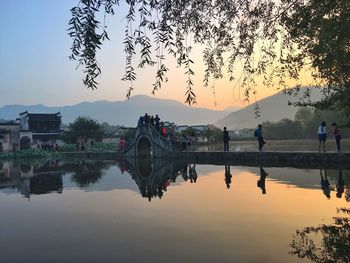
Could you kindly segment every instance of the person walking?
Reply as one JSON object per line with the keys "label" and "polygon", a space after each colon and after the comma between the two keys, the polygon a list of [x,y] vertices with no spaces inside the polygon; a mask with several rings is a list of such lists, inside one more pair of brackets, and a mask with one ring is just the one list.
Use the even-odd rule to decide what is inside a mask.
{"label": "person walking", "polygon": [[321,145],[322,147],[323,152],[326,152],[325,148],[325,144],[327,137],[326,124],[323,120],[318,128],[317,135],[318,133],[319,147],[319,152],[321,152]]}
{"label": "person walking", "polygon": [[254,136],[257,138],[258,142],[258,147],[260,152],[264,151],[263,150],[263,147],[266,142],[264,141],[262,133],[262,126],[260,123],[254,133]]}
{"label": "person walking", "polygon": [[340,144],[341,138],[341,132],[339,128],[338,128],[336,123],[332,123],[332,133],[335,139],[337,148],[337,152],[340,152],[341,150]]}
{"label": "person walking", "polygon": [[160,128],[160,119],[157,113],[154,119],[155,123],[156,130],[157,129],[159,132]]}
{"label": "person walking", "polygon": [[229,141],[230,139],[229,134],[227,130],[227,127],[224,127],[223,136],[224,147],[224,151],[229,151]]}

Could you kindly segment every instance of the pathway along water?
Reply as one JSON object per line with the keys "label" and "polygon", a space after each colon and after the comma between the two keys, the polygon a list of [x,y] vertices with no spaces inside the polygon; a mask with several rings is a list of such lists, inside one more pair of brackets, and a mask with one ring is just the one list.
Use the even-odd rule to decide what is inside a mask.
{"label": "pathway along water", "polygon": [[[261,165],[271,167],[291,167],[310,168],[314,167],[335,168],[341,167],[346,168],[350,168],[350,152],[342,153],[295,152],[218,152],[220,151],[211,152],[207,151],[203,152],[187,152],[174,152],[173,154],[162,158],[175,159],[181,159],[202,164],[225,164],[251,166]],[[67,152],[63,153],[63,159],[98,160],[114,160],[124,158],[123,153],[119,152]],[[128,157],[132,159],[135,157]]]}

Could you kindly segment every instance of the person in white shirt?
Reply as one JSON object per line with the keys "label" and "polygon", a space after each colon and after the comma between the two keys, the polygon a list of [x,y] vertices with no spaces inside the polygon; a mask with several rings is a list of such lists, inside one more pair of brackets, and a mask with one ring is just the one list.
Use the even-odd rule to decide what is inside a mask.
{"label": "person in white shirt", "polygon": [[319,152],[321,152],[321,145],[324,153],[325,151],[326,153],[325,149],[325,144],[327,137],[326,124],[323,120],[318,128],[317,135],[318,133],[319,147]]}

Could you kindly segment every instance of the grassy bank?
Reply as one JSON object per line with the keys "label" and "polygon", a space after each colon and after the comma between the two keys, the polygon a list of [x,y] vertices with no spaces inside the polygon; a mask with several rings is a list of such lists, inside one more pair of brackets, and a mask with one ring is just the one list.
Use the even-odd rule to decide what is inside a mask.
{"label": "grassy bank", "polygon": [[62,157],[62,156],[63,155],[56,151],[51,151],[36,149],[29,149],[25,150],[22,150],[11,152],[0,153],[0,160],[22,160],[20,161],[35,160],[39,159],[42,160],[47,160],[58,159]]}
{"label": "grassy bank", "polygon": [[[116,151],[117,149],[117,144],[115,143],[96,143],[92,146],[91,144],[87,144],[85,148],[85,151],[92,152],[109,152]],[[76,152],[76,145],[74,144],[66,144],[64,145],[59,147],[58,151],[61,152]]]}

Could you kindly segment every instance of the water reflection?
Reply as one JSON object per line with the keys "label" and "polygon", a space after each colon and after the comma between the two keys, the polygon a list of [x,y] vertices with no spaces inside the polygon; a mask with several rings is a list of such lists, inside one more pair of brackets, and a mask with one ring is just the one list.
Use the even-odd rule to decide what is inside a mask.
{"label": "water reflection", "polygon": [[[2,214],[0,228],[0,242],[5,262],[22,262],[21,256],[13,252],[15,248],[30,254],[35,262],[67,262],[71,259],[76,262],[103,262],[176,262],[180,261],[211,262],[296,262],[299,258],[317,262],[349,262],[349,207],[346,201],[350,201],[350,174],[348,170],[308,170],[267,167],[239,167],[228,164],[222,166],[204,165],[182,161],[171,162],[167,160],[143,158],[113,161],[50,162],[30,164],[0,163],[0,198],[0,210]],[[58,261],[50,258],[47,253],[36,254],[34,247],[43,247],[42,251],[53,251],[53,243],[59,244],[56,254],[61,253]],[[71,255],[71,246],[87,253],[86,257]],[[27,198],[31,197],[31,202],[26,202],[9,192],[19,193]],[[175,248],[178,253],[174,260],[169,260]],[[14,227],[10,227],[13,218],[17,218]],[[40,202],[33,195],[41,195]],[[25,245],[19,248],[15,246],[20,243]],[[269,198],[261,198],[267,192]],[[5,236],[12,236],[9,242]],[[134,252],[128,254],[131,246]],[[145,243],[144,236],[150,237]],[[43,260],[35,261],[40,256]],[[159,258],[154,259],[155,252]]]}
{"label": "water reflection", "polygon": [[125,168],[137,185],[138,185],[141,195],[150,201],[155,197],[162,198],[168,187],[171,183],[175,183],[178,176],[181,175],[185,182],[189,180],[192,184],[197,182],[198,176],[196,169],[196,164],[188,164],[183,161],[170,162],[166,160],[160,159],[139,158],[137,159],[131,159],[118,161],[119,165],[117,166]]}
{"label": "water reflection", "polygon": [[327,171],[325,168],[324,170],[320,169],[321,185],[322,190],[324,195],[325,195],[329,200],[331,196],[330,193],[331,193],[330,184],[327,175]]}
{"label": "water reflection", "polygon": [[[134,159],[111,161],[88,161],[66,162],[52,161],[44,163],[25,164],[20,164],[8,162],[0,162],[0,189],[12,189],[16,190],[24,196],[29,198],[32,195],[36,195],[52,193],[62,193],[64,188],[63,177],[68,175],[71,182],[81,189],[85,189],[93,185],[98,189],[99,183],[102,179],[106,171],[113,167],[118,167],[122,175],[129,175],[137,186],[142,197],[147,198],[150,202],[152,198],[162,198],[167,189],[171,184],[176,183],[180,176],[182,182],[196,183],[198,181],[197,164],[183,161],[171,161],[160,159],[139,158]],[[344,196],[347,201],[350,201],[350,192],[345,186],[345,182],[342,169],[336,170],[319,169],[320,182],[319,186],[323,194],[327,199],[331,199],[332,191],[336,192],[336,197],[341,198]],[[283,179],[279,171],[284,170],[281,168],[269,168],[276,171],[269,180],[276,180],[285,183],[303,187],[303,181],[308,178],[301,174],[297,176],[295,175],[287,180]],[[256,185],[260,189],[262,194],[267,194],[266,179],[269,176],[264,167],[260,166],[255,174],[259,177]],[[232,167],[229,163],[223,166],[225,185],[227,189],[231,189],[232,179]],[[109,188],[118,187],[117,185],[109,185]],[[309,187],[314,188],[314,184],[310,183]],[[329,177],[331,177],[333,183],[333,187]]]}
{"label": "water reflection", "polygon": [[102,170],[105,169],[111,165],[111,163],[103,162],[89,162],[83,161],[68,163],[56,161],[51,161],[43,163],[27,163],[19,164],[8,162],[0,163],[0,189],[5,189],[7,188],[16,190],[28,199],[32,195],[38,195],[52,193],[62,193],[64,188],[62,179],[65,174],[71,174],[71,179],[78,187],[83,188],[93,184],[97,183],[102,176]]}
{"label": "water reflection", "polygon": [[260,177],[258,181],[257,182],[257,186],[262,190],[262,194],[266,194],[265,180],[268,174],[264,169],[263,167],[260,167]]}
{"label": "water reflection", "polygon": [[334,217],[333,224],[327,225],[325,224],[314,227],[306,227],[300,230],[297,230],[290,245],[292,249],[290,253],[299,257],[300,258],[307,258],[314,262],[337,262],[341,263],[350,262],[350,209],[346,208],[338,208],[337,211],[338,216]]}
{"label": "water reflection", "polygon": [[230,165],[225,165],[225,182],[227,189],[229,189],[231,184],[232,175],[230,169]]}
{"label": "water reflection", "polygon": [[336,198],[342,198],[342,196],[344,192],[344,185],[345,185],[343,177],[342,171],[343,170],[339,169],[339,173],[336,187],[337,192],[336,196],[338,197]]}

